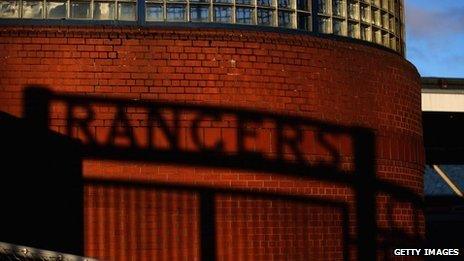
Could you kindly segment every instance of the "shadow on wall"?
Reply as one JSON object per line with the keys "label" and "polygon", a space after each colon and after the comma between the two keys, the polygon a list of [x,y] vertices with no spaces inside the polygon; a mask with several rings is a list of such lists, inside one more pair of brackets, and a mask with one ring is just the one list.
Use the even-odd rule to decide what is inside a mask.
{"label": "shadow on wall", "polygon": [[[375,137],[372,131],[364,128],[335,125],[311,119],[256,111],[214,106],[151,102],[52,93],[43,88],[28,88],[25,93],[25,119],[20,119],[1,113],[2,149],[6,157],[2,168],[7,177],[0,192],[8,211],[1,215],[2,231],[0,241],[83,255],[84,231],[99,229],[92,241],[111,244],[112,237],[127,231],[116,244],[122,245],[132,244],[137,253],[133,254],[129,248],[87,249],[85,255],[91,252],[111,259],[111,254],[104,251],[120,251],[123,259],[150,256],[175,258],[177,254],[197,256],[202,260],[213,260],[226,254],[239,258],[245,248],[249,253],[263,248],[261,259],[265,259],[269,248],[278,248],[282,259],[327,259],[326,253],[330,253],[329,259],[343,259],[374,260],[380,253],[388,260],[395,245],[412,247],[421,240],[420,224],[421,198],[408,189],[375,179]],[[82,162],[83,158],[145,162],[253,171],[300,178],[344,186],[354,192],[355,209],[350,210],[347,202],[329,196],[325,198],[296,194],[168,183],[150,183],[101,179],[82,179]],[[413,233],[408,233],[392,224],[386,229],[377,227],[378,207],[375,202],[380,194],[387,195],[399,202],[413,205]],[[248,141],[257,137],[257,125],[270,124],[275,131],[275,153],[267,155],[250,149]],[[340,151],[327,140],[326,134],[348,136],[353,144],[354,166],[351,170],[343,170]],[[234,149],[228,150],[227,140],[215,139],[207,140],[203,134],[206,129],[224,121],[230,121],[235,131]],[[90,126],[96,119],[96,108],[114,115],[108,130],[109,135],[101,140]],[[302,146],[308,129],[314,134],[314,141],[326,151],[326,156],[316,160],[308,160]],[[143,128],[145,135],[142,142],[132,127],[129,111],[144,115]],[[181,147],[180,131],[187,124],[191,148]],[[57,111],[62,114],[60,134],[49,129]],[[84,208],[95,209],[95,214],[85,228],[82,220]],[[100,232],[119,223],[132,229],[120,228],[111,235]],[[386,205],[387,220],[393,220],[393,205]],[[121,210],[123,217],[115,217],[115,212],[104,214],[111,209]],[[170,211],[169,218],[160,218],[156,213]],[[83,199],[83,189],[91,199]],[[159,135],[163,136],[164,144],[159,143]],[[326,247],[327,239],[333,243]],[[154,236],[147,231],[157,231]],[[58,110],[54,103],[60,103]],[[79,142],[72,137],[79,136]]]}
{"label": "shadow on wall", "polygon": [[0,111],[0,146],[2,153],[1,166],[2,180],[0,184],[1,211],[0,218],[0,241],[36,247],[43,249],[55,249],[69,253],[81,253],[83,249],[83,225],[82,221],[83,211],[82,207],[83,201],[82,195],[83,191],[81,158],[78,143],[62,135],[46,130],[39,130],[24,121]]}

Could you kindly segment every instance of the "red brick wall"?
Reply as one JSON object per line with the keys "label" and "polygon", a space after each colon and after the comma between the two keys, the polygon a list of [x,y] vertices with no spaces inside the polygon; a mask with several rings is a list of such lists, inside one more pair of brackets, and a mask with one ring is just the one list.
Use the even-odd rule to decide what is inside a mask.
{"label": "red brick wall", "polygon": [[[221,29],[170,29],[39,27],[2,27],[0,34],[0,110],[18,116],[22,114],[22,90],[29,84],[47,85],[53,91],[141,100],[171,101],[201,105],[209,104],[303,116],[346,126],[362,126],[373,130],[376,138],[376,172],[378,178],[398,184],[422,194],[422,169],[424,164],[420,107],[420,85],[417,70],[399,55],[362,44],[339,40],[324,39],[311,36]],[[200,259],[198,193],[190,191],[169,191],[164,189],[105,187],[88,183],[85,189],[85,255],[107,260],[152,260],[153,255],[163,259]],[[337,208],[262,198],[220,194],[216,199],[216,251],[221,260],[306,260],[310,257],[321,260],[343,259],[343,245],[347,244],[342,234],[343,215]],[[273,174],[210,168],[186,167],[164,164],[84,160],[83,177],[135,181],[145,183],[183,184],[287,193],[341,201],[349,207],[349,237],[356,237],[355,199],[353,189],[349,186]],[[396,201],[386,193],[377,195],[377,222],[380,231],[399,227],[411,235],[415,232],[415,212],[410,204]],[[234,139],[234,122],[204,122],[201,130],[205,142],[215,141],[220,137],[227,142]],[[248,141],[246,147],[274,156],[273,127],[253,126],[258,132],[259,139]],[[101,140],[106,139],[114,112],[109,108],[99,108],[91,130]],[[353,168],[353,153],[348,137],[336,136],[328,139],[341,153],[342,164],[347,171]],[[310,161],[327,158],[327,151],[315,149],[308,139],[303,153]],[[63,111],[57,106],[52,109],[52,129],[64,132]],[[136,133],[143,128],[143,114],[129,109],[128,114]],[[188,134],[182,134],[182,146],[189,148]],[[423,234],[423,223],[419,219],[419,234]],[[355,251],[350,250],[350,256],[355,258]],[[230,145],[229,152],[238,149]]]}

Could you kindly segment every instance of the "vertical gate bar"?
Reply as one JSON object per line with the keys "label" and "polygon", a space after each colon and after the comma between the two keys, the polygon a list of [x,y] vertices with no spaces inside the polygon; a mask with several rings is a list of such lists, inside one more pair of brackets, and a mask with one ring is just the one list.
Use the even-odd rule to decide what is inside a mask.
{"label": "vertical gate bar", "polygon": [[31,126],[40,130],[47,130],[49,122],[49,105],[52,94],[49,90],[39,86],[28,86],[24,92],[24,96],[23,113],[27,123]]}
{"label": "vertical gate bar", "polygon": [[377,233],[376,210],[376,188],[377,190],[375,167],[375,138],[374,133],[370,130],[364,129],[358,129],[354,135],[355,165],[355,191],[357,226],[357,260],[376,260],[377,250]]}
{"label": "vertical gate bar", "polygon": [[202,261],[214,261],[216,258],[216,227],[215,197],[214,193],[210,191],[204,191],[200,193],[200,242],[201,246],[200,253]]}

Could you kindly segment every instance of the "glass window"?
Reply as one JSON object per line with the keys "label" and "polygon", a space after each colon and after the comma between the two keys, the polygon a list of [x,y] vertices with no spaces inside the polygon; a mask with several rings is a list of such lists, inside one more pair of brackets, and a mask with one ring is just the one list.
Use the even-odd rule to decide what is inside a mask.
{"label": "glass window", "polygon": [[279,11],[278,14],[278,23],[279,27],[283,27],[290,28],[292,26],[291,19],[291,13],[286,11]]}
{"label": "glass window", "polygon": [[72,1],[71,4],[71,17],[74,18],[81,18],[79,19],[91,18],[91,14],[90,10],[91,10],[90,6],[90,2],[76,1]]}
{"label": "glass window", "polygon": [[353,38],[359,38],[359,32],[358,34],[359,29],[359,25],[358,23],[354,23],[350,22],[349,24],[348,22],[348,35]]}
{"label": "glass window", "polygon": [[311,30],[311,17],[309,14],[305,13],[298,12],[297,23],[297,27],[298,29],[307,30]]}
{"label": "glass window", "polygon": [[163,21],[164,19],[164,9],[162,4],[147,4],[146,7],[146,20],[149,21]]}
{"label": "glass window", "polygon": [[253,22],[253,9],[251,8],[247,8],[237,7],[236,10],[236,21],[237,23],[248,24],[252,24]]}
{"label": "glass window", "polygon": [[390,28],[389,27],[389,17],[388,13],[383,13],[382,16],[382,27],[386,29]]}
{"label": "glass window", "polygon": [[383,44],[384,45],[387,47],[389,47],[390,38],[388,33],[384,32],[382,32]]}
{"label": "glass window", "polygon": [[308,0],[297,0],[297,9],[300,10],[309,11],[311,10],[310,1],[308,4]]}
{"label": "glass window", "polygon": [[19,1],[0,1],[0,18],[18,18],[19,16]]}
{"label": "glass window", "polygon": [[257,0],[257,5],[260,6],[271,6],[272,2],[271,0]]}
{"label": "glass window", "polygon": [[209,6],[201,5],[195,6],[197,5],[191,5],[190,8],[190,20],[194,22],[205,22],[209,21]]}
{"label": "glass window", "polygon": [[111,20],[115,19],[115,3],[113,2],[94,2],[93,18],[97,20]]}
{"label": "glass window", "polygon": [[370,22],[370,13],[369,6],[365,5],[361,5],[360,7],[361,13],[361,20],[365,22]]}
{"label": "glass window", "polygon": [[340,16],[344,17],[345,16],[344,9],[344,1],[342,0],[332,0],[333,7],[332,14],[336,16]]}
{"label": "glass window", "polygon": [[136,5],[135,3],[127,2],[119,2],[118,5],[118,18],[121,20],[134,21],[136,18]]}
{"label": "glass window", "polygon": [[250,0],[236,0],[236,4],[251,5],[252,3],[252,1]]}
{"label": "glass window", "polygon": [[333,33],[337,35],[346,35],[345,31],[345,21],[340,19],[334,19],[333,22]]}
{"label": "glass window", "polygon": [[231,21],[232,8],[227,6],[215,6],[214,9],[214,20],[215,22],[219,22],[230,23]]}
{"label": "glass window", "polygon": [[319,17],[319,32],[326,33],[331,33],[330,27],[331,29],[330,23],[331,25],[331,19],[327,17]]}
{"label": "glass window", "polygon": [[[135,21],[138,19],[137,11],[145,9],[145,21],[194,22],[211,22],[245,24],[255,24],[265,26],[274,26],[304,30],[313,30],[323,33],[347,36],[373,42],[401,50],[403,49],[404,26],[402,18],[403,6],[403,0],[239,0],[145,0],[145,8],[137,8],[137,0],[10,0],[0,0],[0,18],[49,19],[82,19]],[[313,26],[314,17],[318,23]],[[317,10],[312,10],[313,6],[317,6]],[[314,11],[317,17],[312,16]]]}
{"label": "glass window", "polygon": [[389,26],[390,30],[392,30],[393,31],[395,27],[394,22],[394,17],[389,17]]}
{"label": "glass window", "polygon": [[394,9],[394,1],[392,0],[388,0],[389,4],[388,10],[389,9],[391,11],[395,10]]}
{"label": "glass window", "polygon": [[319,8],[318,12],[324,14],[329,14],[329,0],[318,0],[318,8]]}
{"label": "glass window", "polygon": [[368,26],[362,25],[361,28],[360,35],[362,40],[369,41],[370,41],[371,37],[370,39],[370,27]]}
{"label": "glass window", "polygon": [[400,33],[400,22],[397,18],[395,21],[395,31],[398,36]]}
{"label": "glass window", "polygon": [[61,19],[66,18],[67,14],[67,3],[65,2],[57,2],[47,1],[47,18],[57,19]]}
{"label": "glass window", "polygon": [[290,0],[278,0],[278,7],[281,8],[289,8],[287,9],[291,8]]}
{"label": "glass window", "polygon": [[388,1],[390,0],[382,0],[382,8],[386,9],[387,11],[388,9],[388,4],[389,6]]}
{"label": "glass window", "polygon": [[396,37],[392,36],[390,38],[390,48],[391,48],[395,50],[396,50],[396,43],[395,38]]}
{"label": "glass window", "polygon": [[374,39],[376,43],[381,44],[382,42],[382,38],[381,31],[377,29],[375,29],[374,32]]}
{"label": "glass window", "polygon": [[185,5],[173,5],[169,4],[168,6],[167,4],[166,11],[167,21],[185,21],[185,16],[186,14],[185,9]]}
{"label": "glass window", "polygon": [[268,9],[264,9],[258,8],[257,11],[257,19],[259,20],[256,22],[260,25],[272,25],[272,21],[273,11]]}
{"label": "glass window", "polygon": [[348,10],[348,14],[349,18],[354,19],[359,19],[359,14],[358,3],[356,1],[352,0],[349,1]]}
{"label": "glass window", "polygon": [[23,1],[22,4],[23,4],[22,9],[22,17],[24,18],[39,19],[43,18],[43,1]]}
{"label": "glass window", "polygon": [[373,23],[378,26],[382,25],[381,24],[381,17],[380,10],[376,9],[378,10],[373,10],[372,19],[373,19]]}

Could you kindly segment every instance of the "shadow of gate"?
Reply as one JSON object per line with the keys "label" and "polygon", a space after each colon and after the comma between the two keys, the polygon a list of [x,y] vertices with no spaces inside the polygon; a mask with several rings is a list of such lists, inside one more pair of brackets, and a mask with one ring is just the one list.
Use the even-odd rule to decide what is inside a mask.
{"label": "shadow of gate", "polygon": [[[313,259],[373,260],[382,254],[388,260],[395,245],[418,245],[421,240],[420,224],[422,201],[418,195],[408,189],[376,178],[375,161],[375,135],[372,130],[355,126],[341,126],[303,117],[219,106],[143,101],[53,93],[44,88],[27,88],[25,95],[25,121],[29,132],[39,135],[56,127],[54,134],[79,142],[77,150],[79,160],[86,159],[170,164],[175,166],[198,167],[267,173],[281,177],[297,178],[345,187],[353,193],[354,210],[342,200],[324,193],[317,197],[307,193],[291,193],[285,191],[185,184],[174,182],[148,182],[100,177],[83,177],[85,197],[77,209],[91,211],[91,215],[79,231],[98,231],[85,236],[86,240],[94,240],[91,244],[84,241],[84,235],[80,234],[82,244],[72,252],[80,252],[83,245],[89,245],[86,251],[105,257],[112,257],[116,250],[121,259],[134,259],[133,249],[137,249],[137,261],[152,255],[162,259],[179,258],[182,242],[174,239],[180,235],[188,246],[181,252],[207,261],[226,256],[247,259],[259,248],[262,260],[266,258],[266,249],[277,248],[281,254],[277,259],[305,259],[313,254]],[[386,207],[387,215],[392,220],[392,206],[398,202],[410,205],[413,212],[414,225],[411,233],[392,223],[388,229],[379,229],[377,224],[378,216],[377,198],[382,193],[391,198]],[[271,125],[275,147],[274,153],[263,153],[249,148],[248,140],[257,138],[257,125]],[[205,130],[226,120],[235,133],[234,149],[228,151],[225,139],[215,138],[208,140],[203,134]],[[343,168],[342,152],[330,142],[327,135],[348,136],[352,145],[352,168]],[[304,142],[308,133],[312,135],[314,143],[325,150],[325,157],[309,158]],[[94,124],[98,120],[100,111],[112,115],[106,127],[108,135],[99,138]],[[145,136],[135,130],[129,110],[143,116],[140,127]],[[189,136],[194,149],[182,147],[183,134]],[[162,218],[147,220],[146,213],[159,213]],[[158,235],[147,235],[148,228],[157,231]],[[334,242],[329,247],[322,244],[328,240]],[[117,242],[111,241],[114,236],[118,238]],[[160,145],[161,135],[165,145]],[[92,250],[94,244],[101,245]]]}

